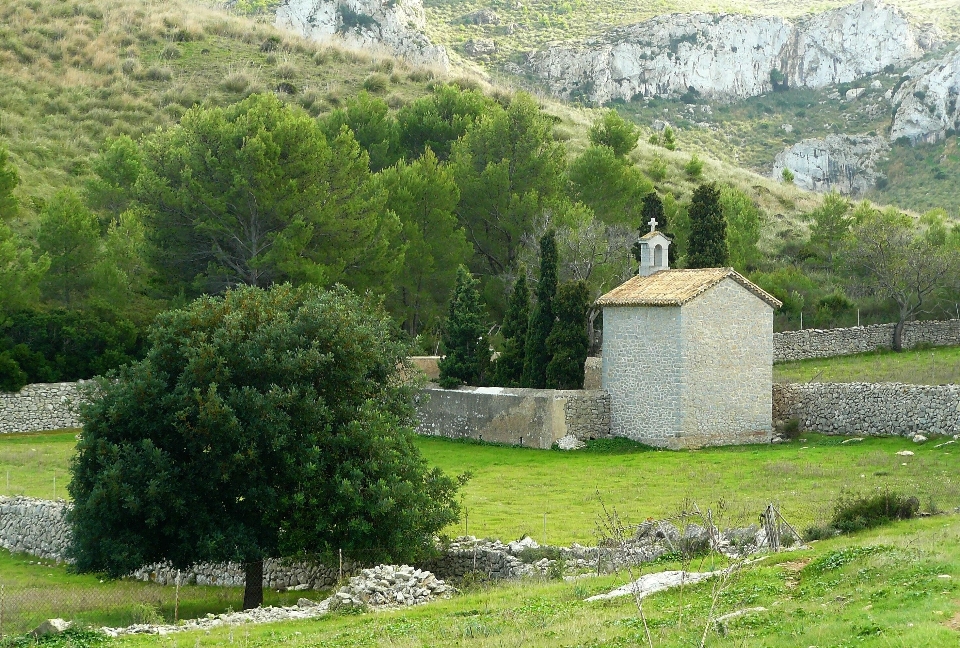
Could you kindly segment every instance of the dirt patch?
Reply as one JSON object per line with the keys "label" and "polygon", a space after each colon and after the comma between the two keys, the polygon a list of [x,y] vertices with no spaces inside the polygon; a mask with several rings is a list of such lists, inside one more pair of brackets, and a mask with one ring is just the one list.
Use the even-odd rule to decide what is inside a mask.
{"label": "dirt patch", "polygon": [[800,571],[812,561],[812,557],[807,557],[798,560],[781,563],[779,566],[783,568],[787,573],[785,580],[785,586],[789,589],[794,589],[798,586],[799,582],[797,577]]}
{"label": "dirt patch", "polygon": [[958,611],[953,617],[945,622],[945,625],[949,628],[955,631],[960,632],[960,611]]}
{"label": "dirt patch", "polygon": [[812,561],[812,557],[806,557],[798,560],[780,563],[780,566],[787,571],[795,574],[802,570],[805,567]]}

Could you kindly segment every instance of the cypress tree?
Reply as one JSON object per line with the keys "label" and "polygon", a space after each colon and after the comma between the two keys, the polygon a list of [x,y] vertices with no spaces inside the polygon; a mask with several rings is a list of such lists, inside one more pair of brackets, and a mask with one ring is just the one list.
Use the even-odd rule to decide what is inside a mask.
{"label": "cypress tree", "polygon": [[521,383],[525,387],[546,388],[546,368],[550,360],[546,341],[552,330],[554,322],[553,301],[557,289],[558,255],[555,231],[551,230],[540,239],[540,276],[536,291],[537,303],[531,315],[526,338],[524,364]]}
{"label": "cypress tree", "polygon": [[522,270],[516,282],[501,329],[503,337],[503,349],[494,366],[494,373],[493,384],[502,387],[520,387],[524,363],[525,349],[529,320],[529,292],[524,271]]}
{"label": "cypress tree", "polygon": [[553,304],[556,318],[552,331],[547,340],[547,348],[551,358],[546,370],[546,387],[556,389],[582,389],[584,380],[584,365],[589,351],[589,341],[586,330],[589,295],[586,284],[582,281],[564,283],[558,290]]}
{"label": "cypress tree", "polygon": [[727,228],[720,201],[721,193],[716,183],[703,183],[694,192],[689,210],[690,232],[688,241],[687,268],[702,268],[725,267],[729,265],[729,252],[727,240]]}
{"label": "cypress tree", "polygon": [[[640,237],[649,232],[649,224],[651,217],[657,220],[657,230],[661,232],[666,232],[668,228],[667,218],[665,214],[664,206],[662,200],[654,190],[645,195],[642,201],[641,214],[641,222],[638,229]],[[631,249],[631,251],[638,264],[641,260],[641,250],[639,241],[636,241]]]}
{"label": "cypress tree", "polygon": [[463,265],[458,268],[455,286],[449,309],[448,319],[443,336],[443,343],[446,355],[439,363],[440,376],[439,383],[446,388],[453,387],[460,384],[479,385],[489,356],[489,351],[483,321],[484,315],[477,288],[477,283]]}

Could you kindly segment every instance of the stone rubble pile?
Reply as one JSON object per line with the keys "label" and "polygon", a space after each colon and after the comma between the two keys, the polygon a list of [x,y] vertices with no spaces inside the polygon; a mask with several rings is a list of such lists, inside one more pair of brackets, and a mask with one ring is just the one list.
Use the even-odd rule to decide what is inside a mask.
{"label": "stone rubble pile", "polygon": [[352,607],[363,607],[377,609],[411,606],[426,603],[437,597],[451,594],[452,590],[441,580],[437,579],[433,573],[405,565],[400,566],[380,565],[373,568],[362,570],[360,574],[351,578],[348,585],[344,586],[328,601],[331,608]]}

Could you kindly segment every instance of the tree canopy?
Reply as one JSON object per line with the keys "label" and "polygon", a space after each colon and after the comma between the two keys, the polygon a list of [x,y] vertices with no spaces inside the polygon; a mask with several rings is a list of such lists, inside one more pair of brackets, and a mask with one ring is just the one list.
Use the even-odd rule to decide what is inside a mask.
{"label": "tree canopy", "polygon": [[245,286],[161,315],[150,332],[150,348],[144,360],[121,369],[112,380],[100,380],[80,413],[85,429],[71,465],[73,556],[77,570],[121,576],[145,564],[168,560],[177,569],[203,561],[233,561],[245,564],[247,577],[244,607],[257,606],[262,599],[262,562],[265,558],[306,555],[330,558],[338,552],[357,561],[409,561],[430,548],[435,533],[458,518],[457,483],[438,470],[429,470],[413,444],[411,387],[397,377],[408,350],[383,308],[340,287],[327,292],[307,286],[278,285],[269,290]]}
{"label": "tree canopy", "polygon": [[689,233],[686,263],[688,268],[702,268],[725,267],[729,264],[729,251],[727,237],[727,224],[722,210],[720,188],[714,183],[703,183],[693,193],[689,209]]}

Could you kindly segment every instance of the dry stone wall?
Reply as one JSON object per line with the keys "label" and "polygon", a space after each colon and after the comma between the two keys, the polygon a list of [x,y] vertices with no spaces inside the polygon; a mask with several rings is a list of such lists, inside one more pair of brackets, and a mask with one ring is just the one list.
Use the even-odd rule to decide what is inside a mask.
{"label": "dry stone wall", "polygon": [[[70,503],[22,497],[0,497],[0,548],[59,562],[66,560],[71,533],[64,516],[70,507]],[[468,548],[454,544],[425,565],[440,578],[459,578],[471,572],[478,572],[495,579],[520,577],[530,572],[506,547],[497,543]],[[340,575],[340,565],[326,566],[320,563],[266,560],[264,564],[264,585],[276,589],[318,589],[335,585]],[[241,565],[233,563],[206,563],[180,572],[180,584],[240,587],[244,585],[244,571]],[[175,585],[178,573],[168,565],[147,565],[130,575],[135,579],[165,585]],[[345,560],[343,575],[355,574],[361,566]]]}
{"label": "dry stone wall", "polygon": [[[848,355],[892,348],[895,324],[880,324],[858,327],[827,329],[813,329],[774,333],[774,362],[781,362]],[[943,321],[918,321],[906,322],[903,333],[903,348],[908,349],[923,344],[937,346],[960,345],[960,320],[954,319]]]}
{"label": "dry stone wall", "polygon": [[80,426],[75,410],[71,405],[76,401],[83,381],[76,383],[31,384],[26,386],[16,393],[0,393],[0,433],[12,433],[74,428]]}
{"label": "dry stone wall", "polygon": [[912,436],[916,434],[952,435],[960,432],[960,385],[931,386],[896,383],[804,383],[800,384],[775,384],[773,391],[773,412],[775,421],[798,420],[802,430],[812,430],[828,434],[863,436]]}

